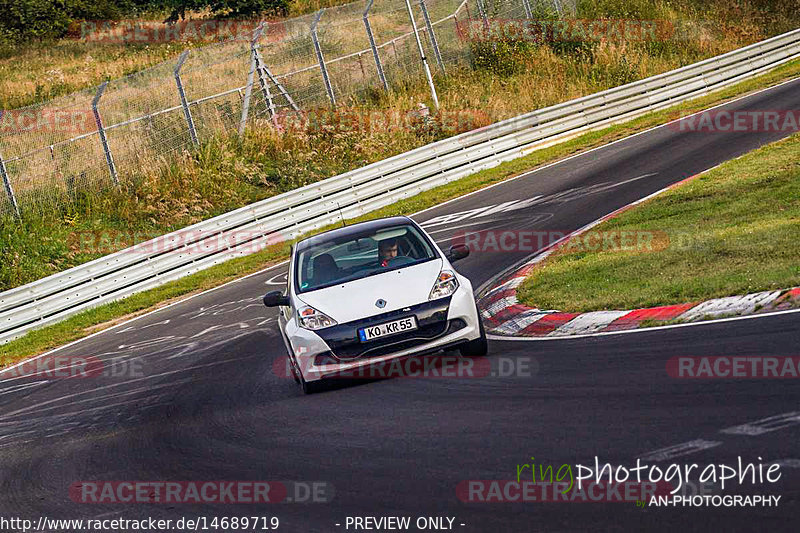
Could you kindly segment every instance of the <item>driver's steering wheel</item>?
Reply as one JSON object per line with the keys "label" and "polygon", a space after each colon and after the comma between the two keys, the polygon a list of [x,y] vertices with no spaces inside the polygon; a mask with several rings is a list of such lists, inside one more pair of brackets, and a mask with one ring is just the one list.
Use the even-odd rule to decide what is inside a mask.
{"label": "driver's steering wheel", "polygon": [[411,263],[415,260],[407,256],[403,255],[399,255],[397,256],[386,260],[387,265],[392,267],[397,266],[402,266],[402,265]]}

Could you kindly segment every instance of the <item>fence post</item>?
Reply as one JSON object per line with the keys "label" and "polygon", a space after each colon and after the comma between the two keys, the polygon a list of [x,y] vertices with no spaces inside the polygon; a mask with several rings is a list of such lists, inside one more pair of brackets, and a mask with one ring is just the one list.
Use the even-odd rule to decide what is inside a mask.
{"label": "fence post", "polygon": [[0,173],[6,193],[13,208],[16,217],[21,218],[19,207],[15,196],[13,190],[7,171],[5,164],[1,155],[0,156]]}
{"label": "fence post", "polygon": [[317,11],[311,25],[311,34],[313,43],[316,53],[326,89],[332,106],[336,105],[335,97],[324,60],[317,33],[317,26],[322,15],[325,9],[324,8]]}
{"label": "fence post", "polygon": [[244,95],[242,112],[238,132],[238,136],[243,136],[248,116],[255,71],[257,66],[253,46],[254,41],[251,41],[251,64],[245,89],[245,95]]}
{"label": "fence post", "polygon": [[476,0],[478,10],[481,17],[483,21],[485,29],[488,35],[489,28],[488,15],[485,7],[482,0]]}
{"label": "fence post", "polygon": [[497,51],[497,43],[492,38],[490,34],[490,27],[488,19],[488,14],[485,6],[482,0],[476,0],[478,10],[484,24],[485,38],[492,41],[492,46],[493,50]]}
{"label": "fence post", "polygon": [[530,4],[530,0],[522,0],[525,11],[526,17],[528,20],[533,19],[533,15],[532,10]]}
{"label": "fence post", "polygon": [[184,113],[188,126],[192,142],[195,146],[199,145],[195,127],[180,75],[180,71],[191,50],[185,50],[181,55],[174,70],[174,75],[176,82]]}
{"label": "fence post", "polygon": [[300,110],[298,105],[294,101],[289,93],[276,77],[272,74],[268,67],[264,63],[261,59],[261,67],[263,71],[268,77],[273,84],[278,88],[281,94],[285,97],[287,101],[294,111],[299,112]]}
{"label": "fence post", "polygon": [[379,77],[386,91],[388,92],[389,88],[383,69],[369,20],[369,12],[375,0],[368,0],[368,3],[364,12],[363,13],[363,20],[369,40]]}
{"label": "fence post", "polygon": [[264,74],[262,70],[262,59],[259,50],[258,40],[260,39],[264,28],[264,23],[261,23],[257,29],[251,44],[251,48],[262,93],[265,99],[272,122],[277,128],[276,112],[270,89],[268,84],[264,78]]}
{"label": "fence post", "polygon": [[111,151],[108,144],[107,139],[98,107],[98,104],[109,81],[105,81],[100,85],[96,94],[92,101],[92,108],[99,136],[102,144],[110,174],[115,185],[119,187],[119,182],[117,172]]}
{"label": "fence post", "polygon": [[362,76],[365,80],[367,79],[366,74],[363,63],[362,54],[360,51],[357,56],[361,72],[362,72]]}
{"label": "fence post", "polygon": [[431,20],[429,16],[425,0],[419,0],[419,2],[429,37],[437,63],[442,72],[445,73],[445,67],[441,56],[440,51]]}
{"label": "fence post", "polygon": [[263,95],[266,100],[268,106],[268,110],[273,123],[277,128],[277,112],[268,83],[266,81],[263,76],[262,65],[262,59],[257,48],[256,51],[256,66]]}
{"label": "fence post", "polygon": [[419,52],[421,61],[430,87],[432,98],[436,109],[439,110],[439,104],[437,95],[428,63],[419,35],[413,13],[410,2],[410,0],[405,0],[408,13]]}

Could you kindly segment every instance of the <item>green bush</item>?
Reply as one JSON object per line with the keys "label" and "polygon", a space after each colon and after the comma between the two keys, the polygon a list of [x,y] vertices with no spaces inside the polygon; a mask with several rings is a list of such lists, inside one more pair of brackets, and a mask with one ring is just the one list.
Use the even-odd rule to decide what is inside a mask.
{"label": "green bush", "polygon": [[187,11],[209,9],[215,16],[228,17],[249,17],[264,14],[285,14],[288,10],[288,0],[115,0],[111,1],[97,0],[0,0],[0,55],[5,54],[17,44],[36,40],[43,41],[57,39],[67,35],[71,25],[80,20],[118,20],[124,17],[133,17],[146,13],[163,13],[168,14],[167,20],[174,21],[184,17]]}
{"label": "green bush", "polygon": [[233,18],[238,17],[242,18],[265,14],[276,14],[283,15],[288,12],[288,0],[152,0],[167,8],[171,12],[166,21],[173,22],[185,17],[187,11],[208,9],[216,16]]}
{"label": "green bush", "polygon": [[489,39],[470,42],[472,67],[477,70],[482,70],[503,77],[511,76],[525,70],[526,66],[525,58],[537,45],[531,42],[521,40],[505,39],[493,40]]}

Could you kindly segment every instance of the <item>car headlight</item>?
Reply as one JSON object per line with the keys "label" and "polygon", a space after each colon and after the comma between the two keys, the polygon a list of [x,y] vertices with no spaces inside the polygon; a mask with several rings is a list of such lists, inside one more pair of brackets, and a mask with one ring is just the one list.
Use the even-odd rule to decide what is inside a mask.
{"label": "car headlight", "polygon": [[305,306],[298,309],[298,321],[300,326],[306,329],[312,330],[316,330],[332,326],[337,325],[336,321],[325,314],[309,306]]}
{"label": "car headlight", "polygon": [[442,270],[439,274],[437,279],[429,295],[429,300],[432,300],[452,295],[455,292],[459,285],[454,272],[449,270]]}

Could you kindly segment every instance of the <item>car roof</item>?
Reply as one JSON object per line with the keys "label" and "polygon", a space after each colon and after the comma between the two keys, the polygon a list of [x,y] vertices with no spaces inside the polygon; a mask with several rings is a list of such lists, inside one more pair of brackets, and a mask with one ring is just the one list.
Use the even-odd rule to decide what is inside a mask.
{"label": "car roof", "polygon": [[331,230],[322,233],[301,241],[297,243],[295,247],[296,251],[300,251],[332,240],[336,240],[369,231],[374,231],[398,225],[405,225],[412,223],[411,219],[405,216],[396,216],[394,217],[382,218],[354,224]]}

